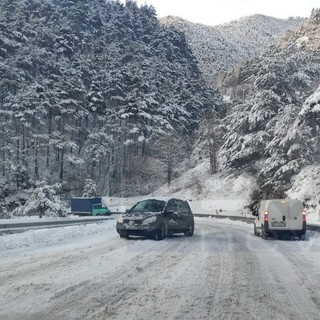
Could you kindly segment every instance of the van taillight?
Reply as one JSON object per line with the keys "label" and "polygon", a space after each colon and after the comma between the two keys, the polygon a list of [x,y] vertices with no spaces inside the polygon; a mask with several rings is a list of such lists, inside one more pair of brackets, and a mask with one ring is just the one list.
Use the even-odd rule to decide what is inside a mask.
{"label": "van taillight", "polygon": [[268,211],[265,211],[264,214],[264,222],[268,222],[269,218],[268,217]]}
{"label": "van taillight", "polygon": [[303,222],[306,222],[306,211],[305,209],[302,213],[303,217]]}

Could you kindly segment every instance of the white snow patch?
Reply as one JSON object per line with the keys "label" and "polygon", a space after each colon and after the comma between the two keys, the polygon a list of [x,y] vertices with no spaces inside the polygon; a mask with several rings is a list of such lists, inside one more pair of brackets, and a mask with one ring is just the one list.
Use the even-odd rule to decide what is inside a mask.
{"label": "white snow patch", "polygon": [[301,37],[296,40],[296,44],[299,49],[301,47],[308,44],[309,40],[310,39],[306,36],[303,36]]}

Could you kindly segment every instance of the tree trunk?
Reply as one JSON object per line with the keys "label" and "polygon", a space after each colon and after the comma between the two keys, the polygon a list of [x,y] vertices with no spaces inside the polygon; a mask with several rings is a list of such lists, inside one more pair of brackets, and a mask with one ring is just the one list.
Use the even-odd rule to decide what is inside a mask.
{"label": "tree trunk", "polygon": [[60,175],[59,175],[61,183],[63,181],[64,173],[64,148],[62,148],[60,152]]}

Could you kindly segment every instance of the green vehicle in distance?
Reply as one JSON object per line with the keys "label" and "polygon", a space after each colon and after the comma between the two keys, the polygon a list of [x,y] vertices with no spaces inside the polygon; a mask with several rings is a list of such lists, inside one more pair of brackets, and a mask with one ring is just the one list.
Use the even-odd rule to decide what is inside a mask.
{"label": "green vehicle in distance", "polygon": [[104,205],[100,203],[98,204],[93,204],[92,207],[92,216],[105,215],[109,215],[111,214],[111,210],[109,209]]}

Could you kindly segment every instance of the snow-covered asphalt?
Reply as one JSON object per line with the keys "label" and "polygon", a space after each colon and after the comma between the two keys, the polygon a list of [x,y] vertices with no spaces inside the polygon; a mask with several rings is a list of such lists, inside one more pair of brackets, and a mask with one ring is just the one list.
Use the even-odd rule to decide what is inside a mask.
{"label": "snow-covered asphalt", "polygon": [[196,217],[196,229],[193,238],[176,235],[159,242],[147,239],[120,239],[115,230],[115,221],[106,221],[98,225],[68,227],[51,230],[40,230],[27,233],[0,237],[0,320],[107,319],[162,319],[239,319],[320,320],[320,236],[316,233],[308,232],[306,241],[264,240],[253,235],[252,226],[244,223]]}

